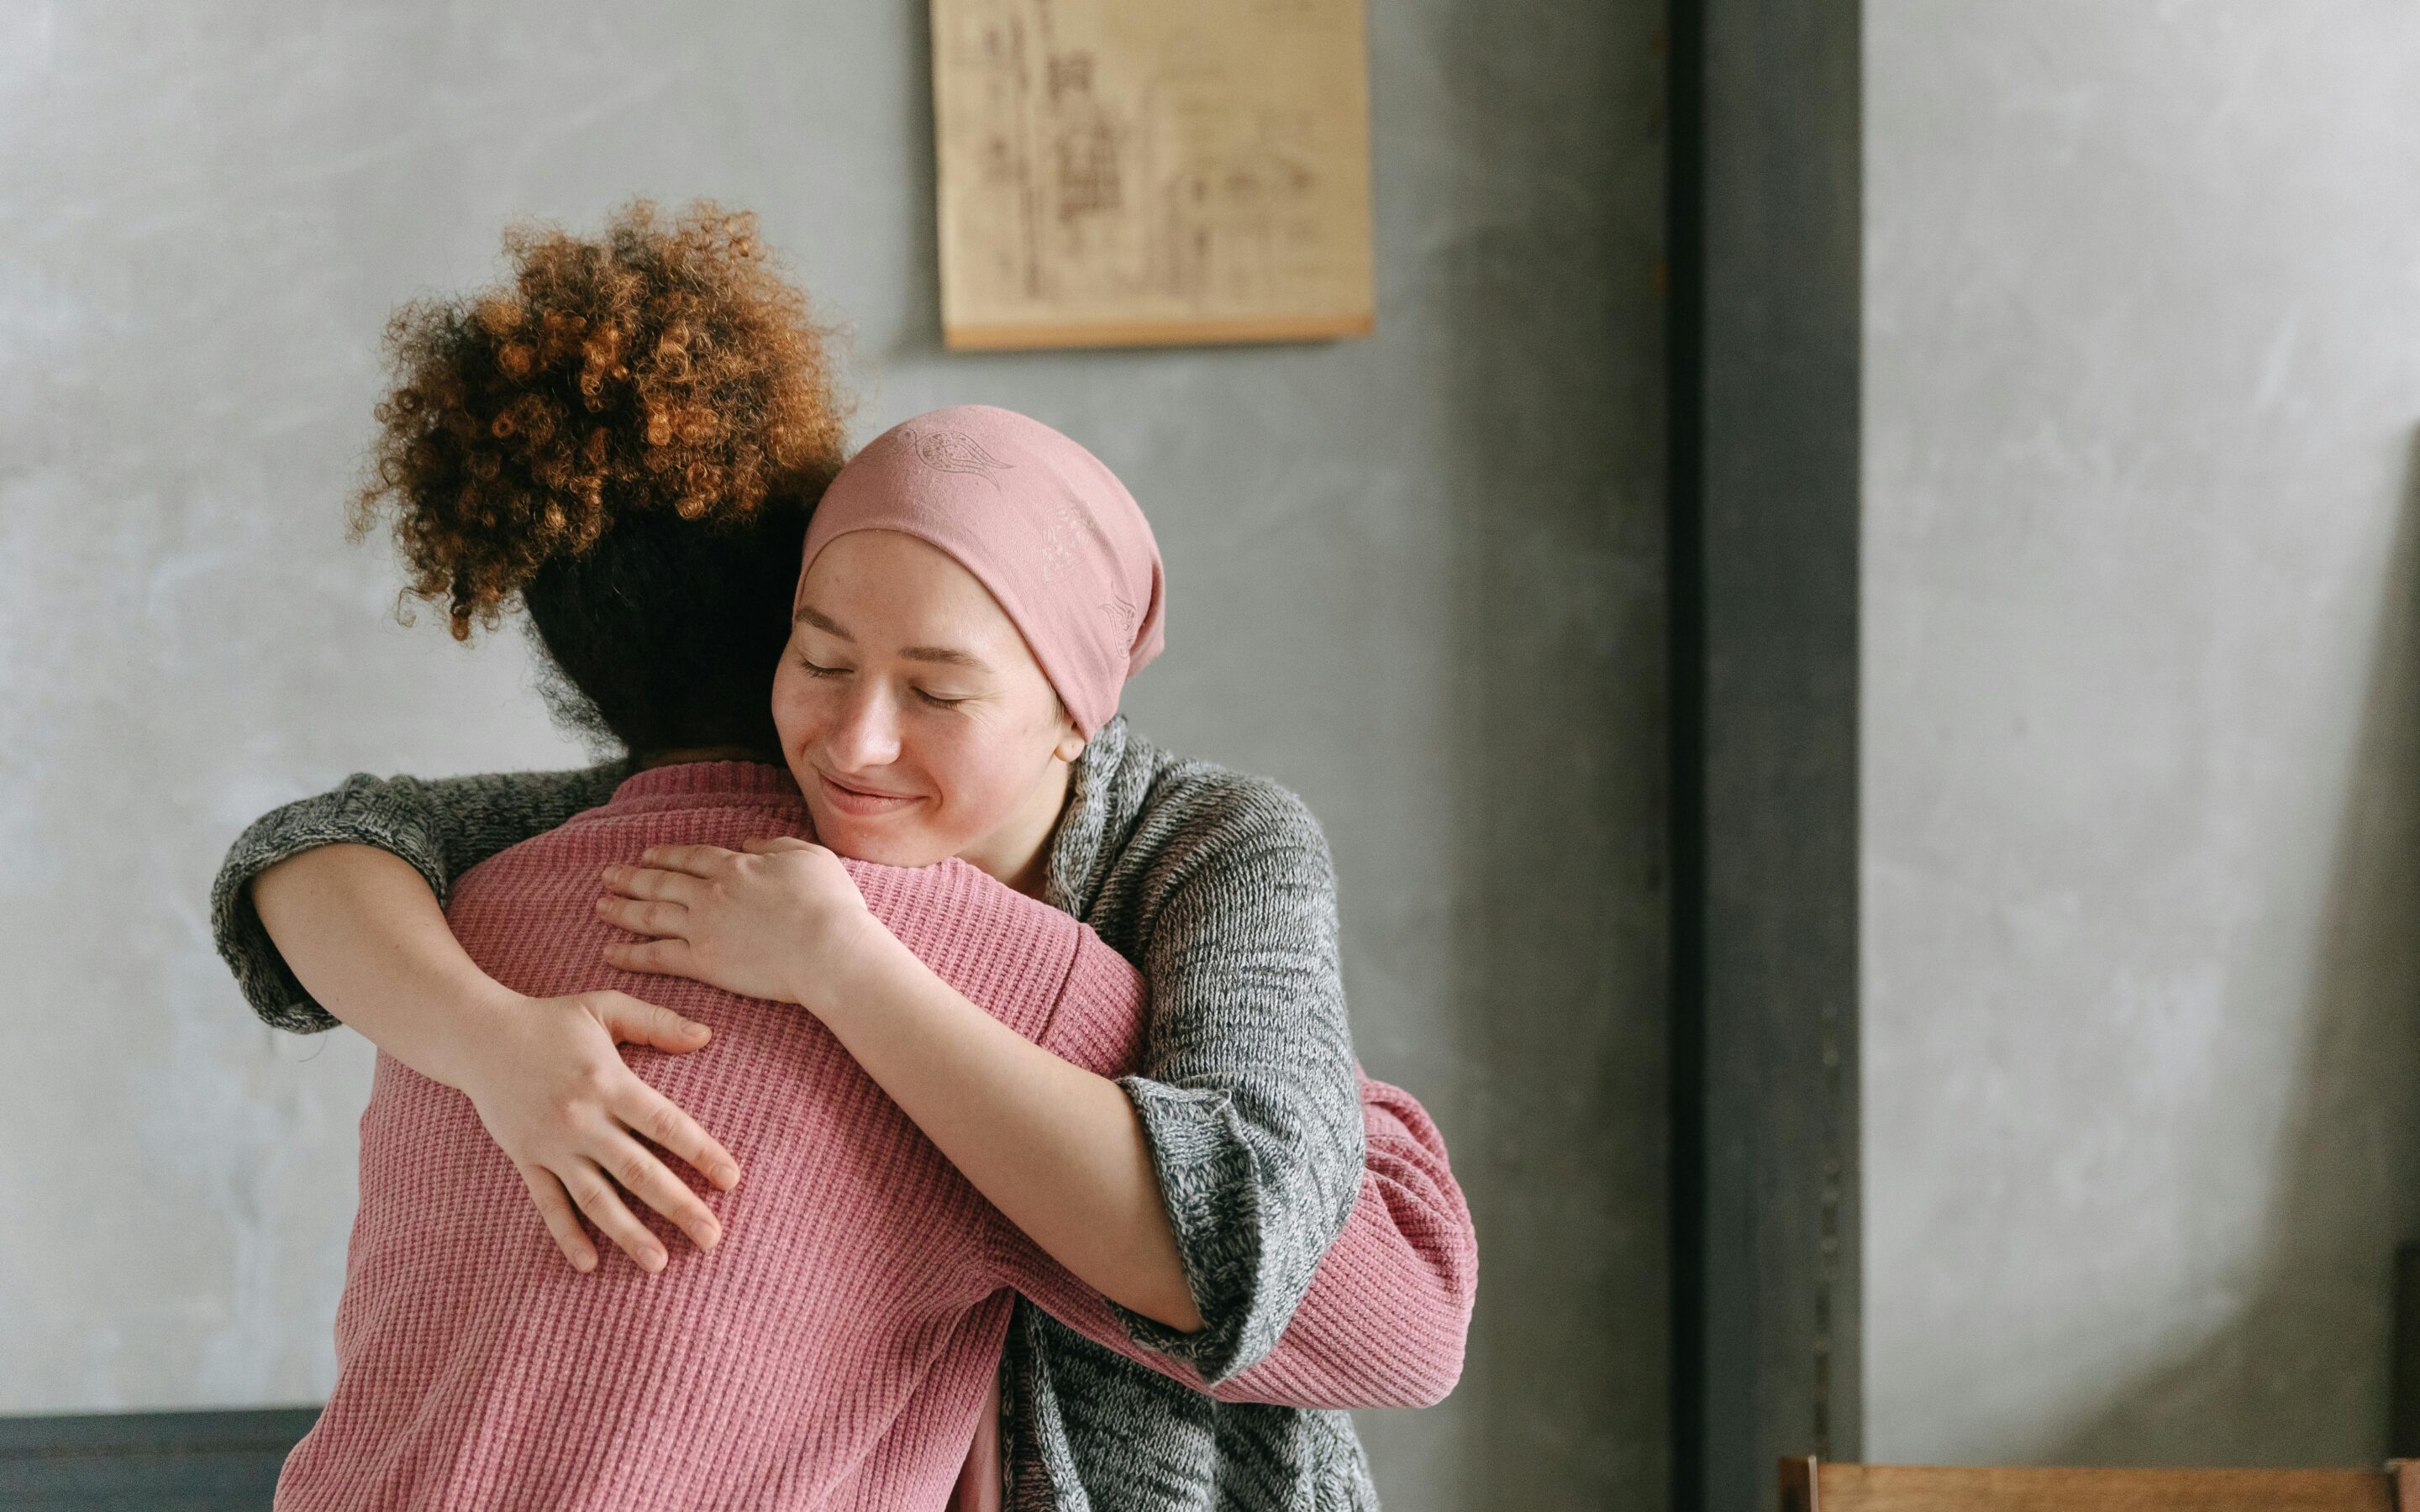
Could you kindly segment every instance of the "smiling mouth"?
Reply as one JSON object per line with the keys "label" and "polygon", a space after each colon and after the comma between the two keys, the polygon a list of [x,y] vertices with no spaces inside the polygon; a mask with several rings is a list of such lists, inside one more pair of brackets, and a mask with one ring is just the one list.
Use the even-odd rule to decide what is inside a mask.
{"label": "smiling mouth", "polygon": [[818,772],[818,782],[826,802],[840,813],[857,817],[874,817],[901,811],[923,801],[916,797],[883,794],[856,788],[840,782]]}

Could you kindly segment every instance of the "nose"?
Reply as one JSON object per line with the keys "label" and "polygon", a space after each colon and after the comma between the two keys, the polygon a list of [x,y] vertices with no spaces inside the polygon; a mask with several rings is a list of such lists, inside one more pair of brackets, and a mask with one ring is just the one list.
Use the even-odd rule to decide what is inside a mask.
{"label": "nose", "polygon": [[895,702],[876,679],[861,678],[849,693],[839,720],[827,739],[827,749],[834,764],[842,771],[859,771],[892,764],[900,753],[898,712]]}

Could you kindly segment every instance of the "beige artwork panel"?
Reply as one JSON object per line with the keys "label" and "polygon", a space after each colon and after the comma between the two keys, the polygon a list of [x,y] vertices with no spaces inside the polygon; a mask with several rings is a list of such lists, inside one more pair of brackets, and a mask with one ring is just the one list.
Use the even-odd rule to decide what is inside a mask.
{"label": "beige artwork panel", "polygon": [[946,345],[957,349],[1330,339],[1367,333],[1373,325],[1367,82],[1362,0],[931,0],[942,314]]}

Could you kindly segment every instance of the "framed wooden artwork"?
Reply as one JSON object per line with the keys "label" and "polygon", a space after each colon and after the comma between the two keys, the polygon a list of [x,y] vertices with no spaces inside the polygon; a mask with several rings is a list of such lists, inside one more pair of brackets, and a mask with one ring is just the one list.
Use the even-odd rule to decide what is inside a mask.
{"label": "framed wooden artwork", "polygon": [[1373,326],[1364,0],[931,0],[939,255],[944,341],[953,350],[1314,340],[1366,334]]}

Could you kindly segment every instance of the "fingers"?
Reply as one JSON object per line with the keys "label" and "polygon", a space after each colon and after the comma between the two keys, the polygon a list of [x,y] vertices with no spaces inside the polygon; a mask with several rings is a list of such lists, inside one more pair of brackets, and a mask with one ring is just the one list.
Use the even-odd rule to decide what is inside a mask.
{"label": "fingers", "polygon": [[651,1273],[661,1271],[669,1258],[659,1241],[629,1211],[605,1173],[591,1161],[573,1161],[566,1180],[566,1191],[582,1214],[644,1270]]}
{"label": "fingers", "polygon": [[690,911],[681,903],[663,902],[644,902],[608,893],[597,898],[596,904],[597,915],[608,922],[633,933],[659,936],[686,934]]}
{"label": "fingers", "polygon": [[599,1152],[604,1165],[621,1188],[678,1227],[701,1250],[711,1250],[720,1240],[720,1223],[696,1194],[634,1138],[617,1132]]}
{"label": "fingers", "polygon": [[699,878],[685,872],[656,868],[613,864],[603,868],[600,874],[604,885],[615,892],[635,899],[668,902],[687,905],[694,900],[700,882]]}
{"label": "fingers", "polygon": [[574,1269],[584,1273],[595,1270],[598,1259],[560,1181],[549,1171],[542,1168],[516,1165],[550,1235]]}
{"label": "fingers", "polygon": [[637,1134],[697,1169],[715,1186],[725,1191],[737,1185],[740,1171],[735,1159],[684,1111],[659,1091],[633,1078],[636,1085],[613,1107],[613,1114]]}
{"label": "fingers", "polygon": [[711,877],[717,868],[736,853],[721,847],[700,844],[650,846],[642,854],[641,861],[644,866],[662,869],[700,878]]}
{"label": "fingers", "polygon": [[685,1018],[668,1009],[617,992],[602,992],[593,995],[590,1010],[617,1042],[642,1044],[673,1053],[686,1053],[703,1047],[710,1038],[709,1026]]}
{"label": "fingers", "polygon": [[633,972],[699,978],[689,941],[678,939],[659,939],[640,942],[609,942],[604,948],[604,957],[610,964]]}
{"label": "fingers", "polygon": [[776,854],[790,851],[812,850],[818,848],[805,841],[792,837],[771,837],[744,841],[740,849],[747,854],[759,855]]}

